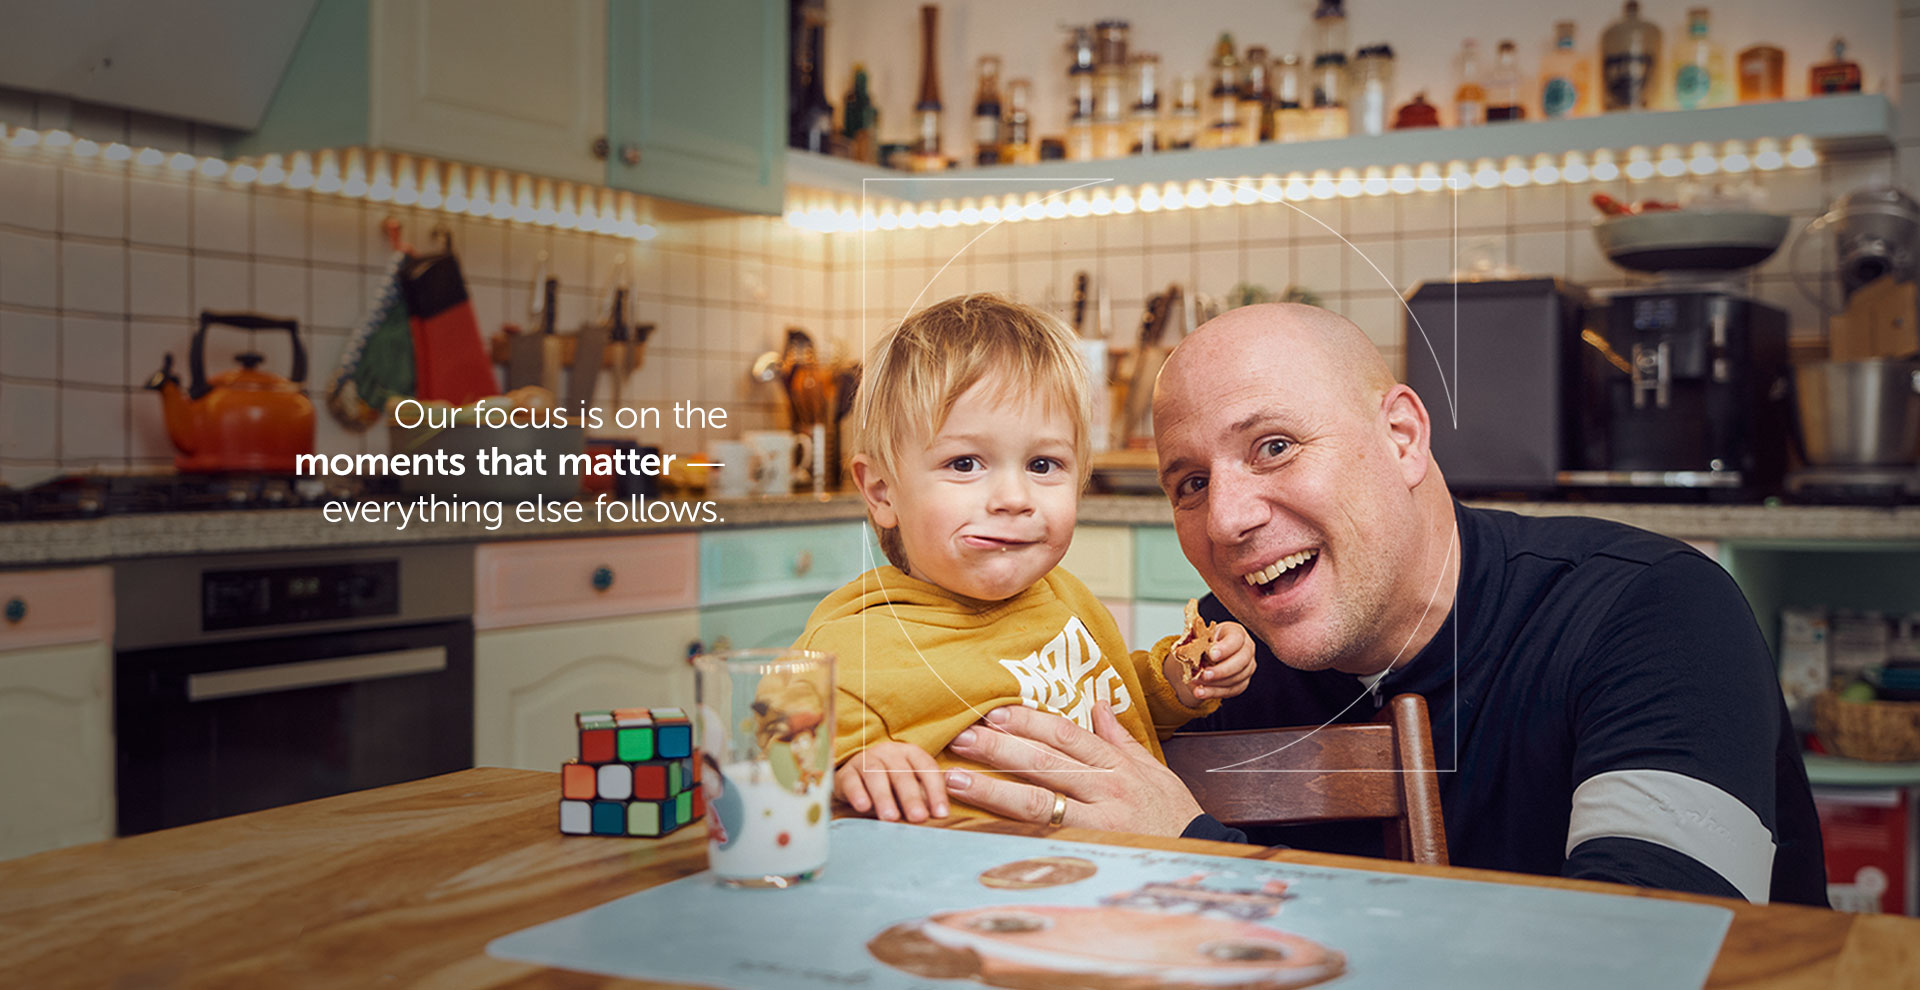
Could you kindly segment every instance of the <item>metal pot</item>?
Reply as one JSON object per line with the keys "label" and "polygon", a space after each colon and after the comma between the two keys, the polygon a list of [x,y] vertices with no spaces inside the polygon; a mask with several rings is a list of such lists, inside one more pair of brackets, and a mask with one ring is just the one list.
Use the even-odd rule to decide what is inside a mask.
{"label": "metal pot", "polygon": [[1790,219],[1783,215],[1753,211],[1721,210],[1678,210],[1599,218],[1593,223],[1597,243],[1609,260],[1626,269],[1649,272],[1684,270],[1740,270],[1762,263],[1775,253],[1790,229]]}
{"label": "metal pot", "polygon": [[1809,363],[1795,369],[1805,459],[1814,466],[1905,466],[1920,462],[1920,360],[1875,359],[1862,361]]}

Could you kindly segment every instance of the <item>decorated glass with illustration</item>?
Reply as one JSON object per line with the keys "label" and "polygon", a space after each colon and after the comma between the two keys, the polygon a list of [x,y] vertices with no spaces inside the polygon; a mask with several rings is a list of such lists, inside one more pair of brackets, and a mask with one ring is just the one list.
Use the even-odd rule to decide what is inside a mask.
{"label": "decorated glass with illustration", "polygon": [[709,867],[722,883],[738,886],[785,887],[817,876],[827,859],[833,741],[833,655],[814,651],[763,649],[706,654],[695,658],[697,714],[706,772]]}

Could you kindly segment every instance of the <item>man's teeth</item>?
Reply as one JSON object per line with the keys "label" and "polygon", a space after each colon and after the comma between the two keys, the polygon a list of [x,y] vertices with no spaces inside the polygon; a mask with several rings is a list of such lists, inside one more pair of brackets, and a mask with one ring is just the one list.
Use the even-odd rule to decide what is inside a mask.
{"label": "man's teeth", "polygon": [[1261,571],[1246,575],[1244,579],[1249,585],[1258,586],[1274,581],[1279,575],[1312,559],[1316,552],[1311,550],[1303,550],[1277,561]]}

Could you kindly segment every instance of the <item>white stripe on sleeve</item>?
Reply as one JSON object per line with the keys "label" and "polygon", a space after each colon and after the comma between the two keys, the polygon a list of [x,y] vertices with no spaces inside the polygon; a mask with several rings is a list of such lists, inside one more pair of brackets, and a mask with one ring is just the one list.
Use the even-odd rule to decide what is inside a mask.
{"label": "white stripe on sleeve", "polygon": [[1575,788],[1566,851],[1569,857],[1582,842],[1603,837],[1622,837],[1642,840],[1672,849],[1716,871],[1753,904],[1768,903],[1775,846],[1770,830],[1746,804],[1726,791],[1696,778],[1665,770],[1635,769],[1611,771],[1590,777]]}

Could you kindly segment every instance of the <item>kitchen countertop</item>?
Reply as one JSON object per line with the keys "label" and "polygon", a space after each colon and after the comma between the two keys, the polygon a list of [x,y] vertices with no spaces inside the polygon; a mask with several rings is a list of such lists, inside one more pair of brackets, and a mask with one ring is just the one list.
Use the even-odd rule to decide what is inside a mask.
{"label": "kitchen countertop", "polygon": [[[557,773],[483,768],[132,837],[65,849],[0,863],[0,957],[17,986],[334,986],[585,987],[646,985],[489,957],[489,940],[698,872],[705,867],[704,830],[699,824],[661,840],[562,836],[556,829]],[[1790,905],[1761,905],[1592,882],[1254,847],[965,818],[956,827],[1143,848],[1696,902],[1729,908],[1734,916],[1706,985],[1711,988],[1885,987],[1920,969],[1920,922],[1895,916],[1850,914]]]}
{"label": "kitchen countertop", "polygon": [[[495,531],[478,522],[417,524],[400,531],[385,523],[327,522],[318,509],[222,511],[120,516],[88,520],[0,523],[0,567],[52,566],[195,554],[605,536],[739,526],[791,525],[861,520],[865,514],[858,496],[842,495],[725,501],[715,503],[723,522],[700,527],[668,523],[520,523],[509,518]],[[1683,539],[1729,541],[1750,545],[1920,549],[1920,506],[1897,507],[1541,502],[1475,502],[1530,515],[1583,515],[1616,520]],[[1082,498],[1079,522],[1094,525],[1172,525],[1171,507],[1162,496],[1099,496]]]}

